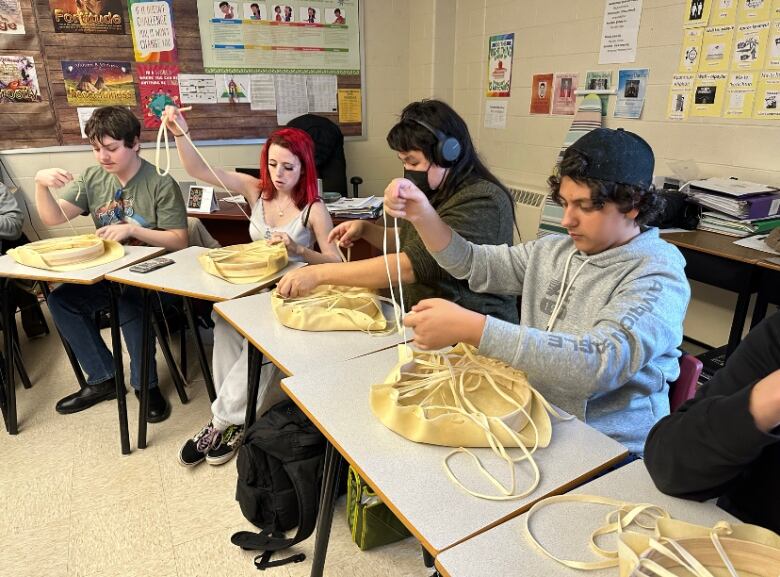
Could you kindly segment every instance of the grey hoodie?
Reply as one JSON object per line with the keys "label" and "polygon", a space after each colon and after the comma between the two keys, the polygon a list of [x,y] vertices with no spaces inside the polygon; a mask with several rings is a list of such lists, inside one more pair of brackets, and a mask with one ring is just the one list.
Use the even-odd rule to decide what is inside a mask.
{"label": "grey hoodie", "polygon": [[[642,454],[646,436],[656,421],[669,413],[668,384],[679,376],[679,351],[690,288],[684,272],[685,260],[675,247],[659,238],[658,230],[650,227],[626,244],[589,257],[577,250],[569,236],[553,235],[513,247],[471,244],[455,233],[450,244],[434,256],[440,265],[457,278],[468,278],[472,291],[522,295],[520,326],[488,316],[479,347],[480,353],[506,362],[526,372],[529,380],[549,401],[627,446],[632,453]],[[563,292],[563,299],[552,329],[545,330]],[[564,287],[562,278],[568,268]]]}

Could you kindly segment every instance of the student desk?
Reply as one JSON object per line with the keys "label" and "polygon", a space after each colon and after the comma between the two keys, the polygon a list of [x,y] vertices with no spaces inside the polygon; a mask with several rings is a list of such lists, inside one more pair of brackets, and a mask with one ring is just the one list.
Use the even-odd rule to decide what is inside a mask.
{"label": "student desk", "polygon": [[[112,262],[78,271],[66,272],[57,272],[34,268],[19,264],[7,255],[0,257],[0,285],[3,295],[7,294],[8,280],[15,278],[40,281],[45,295],[48,299],[49,290],[47,283],[52,282],[93,285],[104,280],[106,274],[114,270],[152,258],[163,253],[164,249],[155,247],[125,246],[125,256]],[[15,325],[15,311],[11,310],[8,298],[3,298],[3,314],[2,321],[4,329],[6,362],[5,401],[2,405],[7,429],[10,434],[18,434],[17,422],[13,352],[14,331],[10,329]],[[120,426],[120,436],[123,455],[130,452],[128,435],[121,339],[119,330],[116,293],[111,289],[110,308],[112,342]],[[70,347],[60,334],[66,352],[81,387],[86,384],[80,367]]]}
{"label": "student desk", "polygon": [[770,303],[780,304],[780,257],[772,257],[758,262],[757,265],[760,270],[760,284],[751,322],[751,328],[757,324],[766,316],[767,308]]}
{"label": "student desk", "polygon": [[[442,553],[436,560],[436,566],[443,577],[510,577],[541,576],[580,577],[585,574],[597,577],[616,577],[619,571],[615,568],[584,572],[569,568],[545,556],[528,541],[524,528],[525,514],[468,540]],[[721,520],[736,521],[734,517],[710,502],[700,503],[667,496],[656,489],[642,461],[638,460],[605,475],[577,489],[572,493],[596,495],[632,502],[656,504],[668,511],[673,518],[710,526]],[[585,503],[556,503],[535,513],[531,521],[531,529],[539,542],[550,552],[560,558],[586,561],[599,559],[589,549],[587,544],[591,533],[602,524],[610,507]],[[603,539],[610,549],[614,536]]]}
{"label": "student desk", "polygon": [[[135,273],[125,269],[106,275],[106,280],[116,283],[134,286],[143,289],[144,323],[144,339],[150,338],[151,310],[150,296],[152,292],[160,292],[182,296],[188,323],[196,342],[199,360],[209,396],[212,401],[216,398],[213,381],[205,351],[198,329],[191,299],[200,299],[215,302],[236,298],[253,293],[275,282],[288,271],[303,266],[303,263],[292,263],[262,283],[233,284],[205,272],[197,259],[199,255],[208,252],[208,248],[192,246],[166,256],[176,262],[171,265],[146,273]],[[145,353],[142,360],[141,416],[146,414],[148,383],[148,359]],[[146,418],[139,418],[138,448],[146,448]],[[143,351],[147,351],[148,345],[144,344]]]}
{"label": "student desk", "polygon": [[[553,440],[548,448],[538,450],[534,455],[541,472],[541,481],[532,495],[508,501],[490,501],[471,496],[459,488],[447,477],[441,461],[453,448],[414,443],[387,429],[372,413],[369,404],[370,385],[382,382],[397,362],[397,349],[391,349],[318,369],[282,381],[283,388],[326,437],[329,442],[324,471],[322,499],[318,518],[312,576],[322,576],[334,504],[336,480],[341,455],[350,463],[420,542],[429,554],[435,555],[523,512],[543,497],[567,491],[624,459],[628,453],[625,447],[578,420],[559,421],[553,418]],[[472,460],[465,455],[457,455],[450,460],[453,471],[468,488],[493,494],[497,491],[478,472]],[[474,449],[486,467],[505,483],[508,478],[507,466],[488,449]],[[520,463],[515,466],[518,488],[523,488],[532,478],[529,465]],[[512,456],[520,454],[519,449],[511,449]]]}

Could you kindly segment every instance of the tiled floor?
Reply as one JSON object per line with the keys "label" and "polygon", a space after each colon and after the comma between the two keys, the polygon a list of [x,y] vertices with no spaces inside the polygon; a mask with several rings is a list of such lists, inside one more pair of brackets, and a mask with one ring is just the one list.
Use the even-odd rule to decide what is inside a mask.
{"label": "tiled floor", "polygon": [[[56,334],[30,341],[22,336],[23,356],[34,385],[31,390],[17,389],[20,434],[12,437],[0,430],[0,577],[224,577],[257,576],[252,553],[242,551],[230,543],[230,535],[237,530],[254,529],[244,519],[234,498],[236,474],[234,461],[219,468],[203,464],[192,469],[180,466],[176,456],[181,443],[207,421],[210,407],[202,380],[193,381],[188,388],[190,403],[182,406],[170,382],[164,362],[158,357],[163,390],[173,405],[172,416],[163,423],[149,426],[148,449],[138,450],[135,445],[138,404],[133,395],[127,395],[132,453],[126,457],[120,454],[115,401],[105,402],[82,413],[62,417],[54,411],[55,402],[77,386]],[[432,572],[423,567],[419,544],[413,539],[364,553],[352,543],[345,523],[343,499],[338,505],[324,574],[331,576],[427,576]],[[302,577],[309,574],[313,537],[294,549],[307,553],[306,562],[267,570],[268,577]],[[192,358],[191,378],[201,376]]]}

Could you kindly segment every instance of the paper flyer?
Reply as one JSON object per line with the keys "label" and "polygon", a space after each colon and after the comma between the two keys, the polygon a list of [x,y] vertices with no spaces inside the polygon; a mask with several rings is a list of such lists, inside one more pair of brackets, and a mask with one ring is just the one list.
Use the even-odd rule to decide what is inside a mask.
{"label": "paper flyer", "polygon": [[688,116],[690,108],[693,91],[695,74],[675,74],[672,79],[672,83],[670,89],[667,117],[672,120],[685,120]]}
{"label": "paper flyer", "polygon": [[216,76],[212,74],[179,74],[178,78],[180,98],[182,104],[217,104]]}
{"label": "paper flyer", "polygon": [[19,0],[0,0],[0,34],[17,34],[21,35],[25,34],[25,30],[23,17]]}
{"label": "paper flyer", "polygon": [[339,89],[338,93],[339,123],[360,123],[362,120],[362,98],[360,89]]}
{"label": "paper flyer", "polygon": [[686,6],[684,22],[686,26],[698,26],[705,27],[708,23],[713,2],[719,0],[686,0]]}
{"label": "paper flyer", "polygon": [[737,25],[735,35],[733,53],[732,69],[751,70],[757,70],[762,68],[767,50],[767,44],[770,28],[770,22],[754,23]]}
{"label": "paper flyer", "polygon": [[261,74],[252,74],[250,77],[250,95],[251,99],[250,106],[251,110],[276,110],[275,88],[273,75]]}
{"label": "paper flyer", "polygon": [[760,73],[755,99],[753,118],[760,119],[780,119],[780,109],[777,102],[780,101],[780,72],[776,71],[769,71]]}
{"label": "paper flyer", "polygon": [[76,109],[78,118],[80,129],[82,139],[87,139],[87,136],[85,132],[85,126],[88,121],[97,107],[79,107]]}
{"label": "paper flyer", "polygon": [[704,35],[704,28],[700,27],[688,27],[683,29],[683,42],[678,70],[682,73],[694,73],[698,71],[702,50],[702,46]]}
{"label": "paper flyer", "polygon": [[765,64],[765,68],[769,70],[776,70],[780,69],[780,20],[772,21],[767,47],[767,55]]}
{"label": "paper flyer", "polygon": [[624,118],[639,119],[641,115],[645,99],[649,69],[627,69],[619,70],[618,77],[618,81],[617,100],[613,117]]}
{"label": "paper flyer", "polygon": [[552,109],[552,114],[561,115],[574,115],[576,106],[576,97],[575,93],[578,83],[578,74],[574,73],[556,73],[554,76],[553,86]]}
{"label": "paper flyer", "polygon": [[699,64],[699,72],[720,71],[728,71],[732,47],[735,26],[728,25],[726,26],[718,26],[706,28],[703,40],[701,60]]}
{"label": "paper flyer", "polygon": [[116,105],[135,106],[137,102],[130,62],[90,61],[62,61],[61,63],[68,103],[73,106],[95,106]]}
{"label": "paper flyer", "polygon": [[50,9],[54,25],[55,32],[62,33],[124,34],[124,22],[126,14],[123,9],[121,0],[49,0]]}
{"label": "paper flyer", "polygon": [[274,75],[275,89],[275,97],[277,105],[277,124],[281,126],[286,124],[292,119],[309,112],[309,107],[306,80],[306,75],[291,74],[289,75]]}
{"label": "paper flyer", "polygon": [[537,74],[532,76],[530,114],[549,114],[551,109],[552,96],[553,92],[553,74]]}
{"label": "paper flyer", "polygon": [[[610,90],[612,87],[612,73],[611,69],[606,71],[589,71],[586,73],[585,88],[587,90]],[[609,101],[609,95],[601,94],[599,97],[601,101],[602,111],[602,117],[606,117]]]}
{"label": "paper flyer", "polygon": [[640,25],[642,9],[642,0],[606,0],[600,41],[599,64],[622,63],[634,62],[636,58],[637,40]]}
{"label": "paper flyer", "polygon": [[179,66],[170,64],[144,63],[138,63],[136,67],[139,87],[141,106],[143,113],[143,124],[145,128],[159,128],[161,115],[167,105],[181,106],[178,82]]}
{"label": "paper flyer", "polygon": [[752,114],[756,87],[756,74],[751,72],[737,72],[731,74],[729,78],[723,115],[726,118],[750,118]]}
{"label": "paper flyer", "polygon": [[764,21],[770,19],[772,8],[772,0],[739,0],[738,12],[737,17],[737,21],[741,23],[746,23]]}
{"label": "paper flyer", "polygon": [[711,12],[709,26],[715,26],[732,25],[736,23],[737,5],[739,0],[713,0],[713,6]]}
{"label": "paper flyer", "polygon": [[337,112],[337,76],[333,75],[307,75],[306,81],[308,104],[308,112]]}
{"label": "paper flyer", "polygon": [[505,129],[507,116],[508,102],[507,100],[486,100],[485,103],[484,128],[497,129]]}
{"label": "paper flyer", "polygon": [[0,103],[25,103],[41,101],[40,90],[33,56],[15,55],[0,55]]}
{"label": "paper flyer", "polygon": [[708,117],[720,117],[725,96],[728,74],[724,72],[714,72],[712,73],[700,73],[697,75],[694,89],[694,98],[690,112],[691,116]]}
{"label": "paper flyer", "polygon": [[128,0],[129,17],[134,51],[134,58],[136,62],[177,62],[177,54],[172,13],[172,0]]}
{"label": "paper flyer", "polygon": [[217,99],[218,103],[227,103],[231,104],[248,103],[251,101],[250,94],[250,82],[248,74],[224,74],[222,75],[217,75]]}
{"label": "paper flyer", "polygon": [[500,35],[490,36],[488,46],[488,77],[486,97],[509,97],[511,90],[511,75],[513,55],[514,37],[514,33]]}

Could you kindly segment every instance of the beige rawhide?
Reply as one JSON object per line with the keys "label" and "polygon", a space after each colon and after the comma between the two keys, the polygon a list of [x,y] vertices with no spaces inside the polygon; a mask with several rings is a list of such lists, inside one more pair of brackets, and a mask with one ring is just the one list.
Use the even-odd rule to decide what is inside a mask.
{"label": "beige rawhide", "polygon": [[307,296],[294,298],[284,298],[275,291],[271,295],[272,309],[276,318],[282,325],[295,329],[309,331],[361,331],[373,334],[384,334],[395,327],[388,328],[387,322],[382,312],[381,301],[391,301],[364,288],[328,285],[320,285]]}
{"label": "beige rawhide", "polygon": [[62,272],[82,270],[111,262],[120,258],[125,254],[122,245],[114,241],[101,239],[94,234],[87,234],[54,238],[37,241],[9,250],[8,254],[18,263],[36,268]]}
{"label": "beige rawhide", "polygon": [[234,245],[222,248],[212,249],[198,257],[199,262],[206,272],[235,284],[246,284],[260,282],[266,279],[285,267],[289,261],[286,249],[283,244],[270,245],[263,239],[246,244]]}
{"label": "beige rawhide", "polygon": [[[519,498],[532,492],[539,483],[540,473],[532,455],[538,447],[547,447],[551,440],[552,428],[550,414],[563,418],[528,382],[523,372],[497,360],[478,355],[474,347],[462,343],[447,352],[418,352],[405,345],[399,345],[399,362],[384,382],[372,386],[370,394],[371,409],[383,424],[397,433],[413,441],[459,448],[444,459],[446,472],[455,483],[474,496],[492,500],[505,500]],[[473,491],[465,487],[450,470],[449,459],[457,453],[466,453],[472,458],[483,476],[500,491],[501,495],[492,495]],[[489,447],[509,466],[511,482],[506,487],[484,468],[478,458],[464,447]],[[535,478],[524,491],[515,492],[515,463],[527,460]],[[514,459],[506,452],[509,447],[521,448],[523,455]]]}

